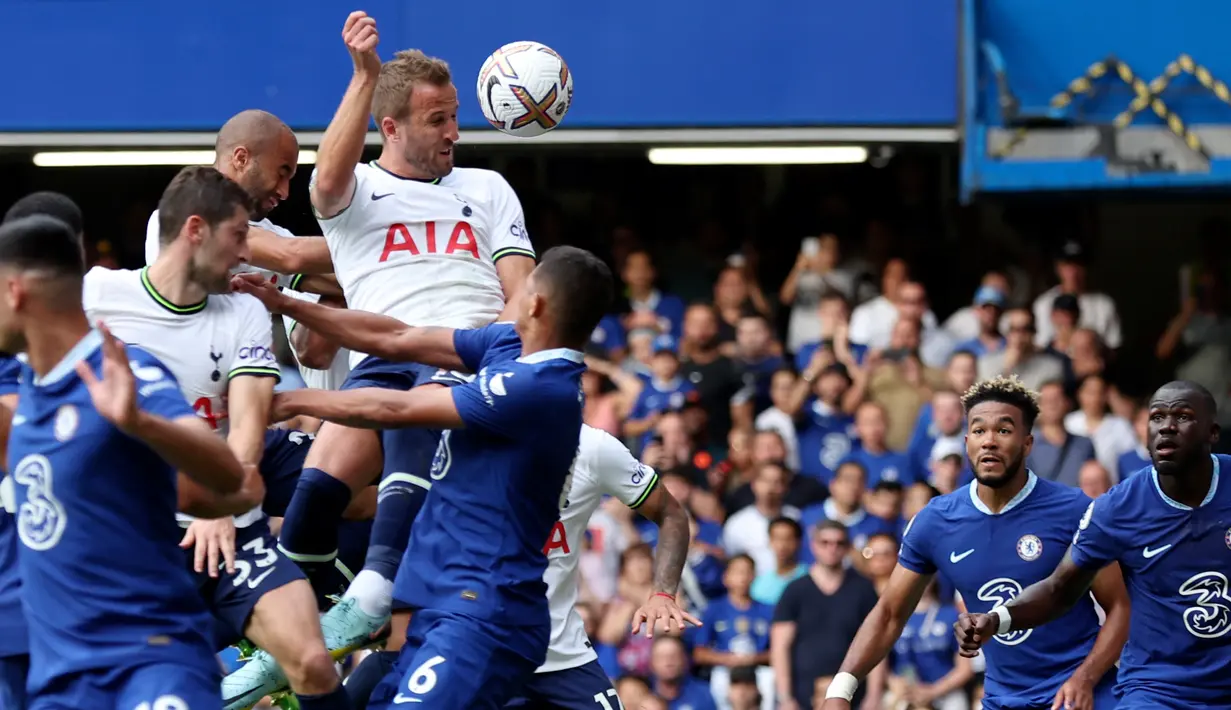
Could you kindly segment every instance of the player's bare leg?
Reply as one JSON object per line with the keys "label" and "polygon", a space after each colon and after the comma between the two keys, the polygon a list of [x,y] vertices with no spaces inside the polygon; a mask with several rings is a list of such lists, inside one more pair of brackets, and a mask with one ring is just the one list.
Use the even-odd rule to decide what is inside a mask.
{"label": "player's bare leg", "polygon": [[254,608],[245,631],[246,636],[262,649],[250,663],[224,679],[222,689],[225,707],[229,710],[251,707],[266,695],[283,689],[288,685],[299,698],[301,707],[346,707],[338,704],[338,698],[346,699],[344,693],[340,694],[340,681],[333,656],[327,651],[318,623],[315,595],[307,581],[298,580],[277,588],[262,596]]}

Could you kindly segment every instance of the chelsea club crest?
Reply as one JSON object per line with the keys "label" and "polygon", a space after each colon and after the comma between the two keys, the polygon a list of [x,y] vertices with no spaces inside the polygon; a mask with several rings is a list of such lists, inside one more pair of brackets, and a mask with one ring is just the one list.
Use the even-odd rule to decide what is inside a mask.
{"label": "chelsea club crest", "polygon": [[1042,542],[1036,535],[1028,534],[1021,537],[1018,542],[1016,548],[1018,554],[1021,559],[1028,562],[1037,560],[1042,555]]}

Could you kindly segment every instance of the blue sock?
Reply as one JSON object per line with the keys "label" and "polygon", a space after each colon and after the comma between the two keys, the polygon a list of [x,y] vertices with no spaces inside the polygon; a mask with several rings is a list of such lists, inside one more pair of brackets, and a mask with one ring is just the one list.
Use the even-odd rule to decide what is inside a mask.
{"label": "blue sock", "polygon": [[334,690],[326,694],[314,695],[296,695],[301,710],[353,710],[345,688],[340,683]]}
{"label": "blue sock", "polygon": [[351,499],[350,489],[345,483],[316,468],[304,468],[297,484],[294,496],[287,508],[279,543],[280,549],[301,567],[309,578],[332,570],[338,549],[338,529],[343,513]]}
{"label": "blue sock", "polygon": [[394,580],[408,544],[411,527],[428,494],[426,489],[400,477],[391,477],[383,481],[378,498],[376,515],[371,530],[370,540],[363,569],[374,571],[390,581]]}
{"label": "blue sock", "polygon": [[399,652],[395,651],[377,651],[369,655],[359,664],[348,678],[345,686],[354,710],[366,710],[372,692],[379,683],[393,671]]}
{"label": "blue sock", "polygon": [[377,507],[364,567],[392,582],[408,545],[410,530],[430,488],[430,469],[440,438],[440,431],[412,428],[383,431],[384,466]]}

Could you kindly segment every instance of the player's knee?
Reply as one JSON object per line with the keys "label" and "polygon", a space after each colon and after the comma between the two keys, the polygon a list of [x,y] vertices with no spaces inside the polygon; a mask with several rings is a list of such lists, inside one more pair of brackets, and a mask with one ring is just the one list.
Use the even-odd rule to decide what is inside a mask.
{"label": "player's knee", "polygon": [[340,681],[335,661],[322,645],[312,644],[304,644],[290,653],[288,658],[278,660],[292,688],[299,694],[320,694],[332,691]]}

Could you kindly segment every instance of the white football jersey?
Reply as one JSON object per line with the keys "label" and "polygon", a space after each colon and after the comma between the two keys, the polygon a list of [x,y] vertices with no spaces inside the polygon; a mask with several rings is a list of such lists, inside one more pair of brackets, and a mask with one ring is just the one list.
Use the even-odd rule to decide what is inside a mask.
{"label": "white football jersey", "polygon": [[[147,233],[145,243],[145,257],[147,266],[153,264],[160,252],[161,247],[160,232],[158,222],[159,213],[155,209],[147,223]],[[265,275],[274,284],[290,288],[295,275],[282,274],[245,263],[241,263],[238,267],[234,269],[232,273],[257,273]],[[259,221],[249,221],[250,226],[254,226],[287,238],[296,237],[290,231],[272,223],[269,219],[265,218]]]}
{"label": "white football jersey", "polygon": [[578,563],[586,529],[592,516],[606,495],[613,496],[634,510],[642,505],[656,486],[658,475],[653,468],[639,462],[619,440],[604,431],[583,425],[577,459],[574,464],[567,502],[544,550],[550,564],[545,574],[552,625],[551,639],[545,663],[535,672],[552,672],[577,667],[597,658],[586,635],[583,621],[575,609],[578,595]]}
{"label": "white football jersey", "polygon": [[[521,205],[511,186],[495,171],[456,167],[448,176],[431,182],[401,178],[372,163],[355,167],[355,189],[350,206],[334,217],[319,220],[335,267],[335,272],[350,308],[395,317],[409,325],[475,328],[493,323],[506,303],[495,263],[506,255],[535,256],[527,235]],[[352,367],[362,360],[362,355],[352,355]]]}
{"label": "white football jersey", "polygon": [[[351,369],[350,364],[351,351],[345,348],[339,348],[328,370],[318,370],[305,367],[300,363],[291,346],[292,356],[295,357],[299,372],[305,383],[310,388],[328,390],[338,390],[349,375]],[[283,294],[296,299],[315,303],[320,301],[320,295],[284,289]],[[282,316],[288,340],[297,324],[295,320],[288,316]]]}
{"label": "white football jersey", "polygon": [[[173,305],[156,292],[146,276],[146,271],[118,270],[95,267],[84,276],[83,304],[90,322],[102,320],[119,339],[128,344],[139,346],[159,358],[177,378],[183,394],[196,413],[224,438],[228,434],[227,388],[231,378],[243,375],[280,377],[280,369],[273,353],[272,324],[268,313],[258,300],[246,294],[211,295],[200,304],[184,307]],[[261,509],[257,508],[235,519],[237,526],[243,527],[262,518]],[[181,515],[180,520],[193,520],[190,516]]]}

